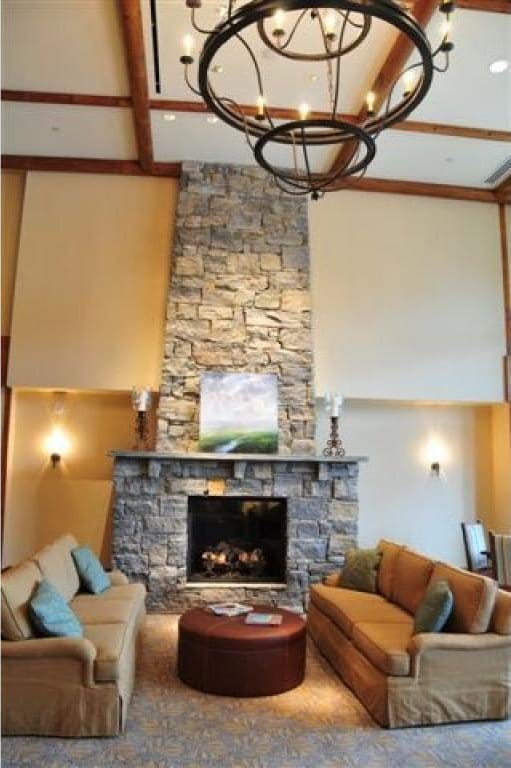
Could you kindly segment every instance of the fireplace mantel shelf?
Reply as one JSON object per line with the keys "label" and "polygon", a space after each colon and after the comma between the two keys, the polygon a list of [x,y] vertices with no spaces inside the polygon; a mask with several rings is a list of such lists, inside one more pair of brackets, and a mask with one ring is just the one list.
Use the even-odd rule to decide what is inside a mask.
{"label": "fireplace mantel shelf", "polygon": [[337,463],[344,464],[362,463],[368,461],[368,456],[333,456],[327,457],[320,455],[271,454],[217,453],[195,452],[169,452],[113,450],[108,453],[112,458],[133,459],[149,459],[163,461],[219,461],[242,462],[277,462],[327,464]]}

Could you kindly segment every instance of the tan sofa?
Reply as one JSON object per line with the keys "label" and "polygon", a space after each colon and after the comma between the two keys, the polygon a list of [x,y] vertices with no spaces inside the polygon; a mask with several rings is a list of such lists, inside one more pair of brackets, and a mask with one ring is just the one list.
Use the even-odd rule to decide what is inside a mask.
{"label": "tan sofa", "polygon": [[[119,734],[126,722],[127,710],[134,683],[137,633],[145,613],[145,587],[140,584],[129,584],[124,574],[115,571],[110,573],[111,587],[98,595],[79,593],[79,577],[70,552],[77,544],[72,536],[63,536],[29,560],[5,572],[2,576],[2,732],[9,735],[34,734],[70,737],[103,736]],[[82,623],[84,630],[84,638],[35,638],[28,617],[28,602],[36,586],[44,578],[51,582],[66,599]]]}
{"label": "tan sofa", "polygon": [[[393,542],[381,541],[378,546],[382,554],[377,578],[378,595],[342,589],[342,572],[327,577],[324,583],[311,587],[308,617],[308,631],[322,652],[327,657],[344,681],[356,694],[378,723],[391,728],[426,724],[508,718],[511,713],[511,594],[498,589],[496,583],[487,578],[434,561]],[[445,630],[440,633],[413,634],[413,618],[430,582],[446,578],[454,597],[454,608]]]}

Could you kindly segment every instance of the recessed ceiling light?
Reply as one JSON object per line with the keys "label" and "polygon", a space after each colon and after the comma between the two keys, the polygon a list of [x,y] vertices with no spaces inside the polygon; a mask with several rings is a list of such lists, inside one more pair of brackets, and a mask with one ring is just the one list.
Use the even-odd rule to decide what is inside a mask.
{"label": "recessed ceiling light", "polygon": [[209,115],[207,118],[207,122],[210,124],[216,124],[218,121],[218,117],[215,115]]}
{"label": "recessed ceiling light", "polygon": [[54,125],[52,125],[51,128],[52,131],[55,132],[59,132],[60,130],[60,126]]}
{"label": "recessed ceiling light", "polygon": [[309,76],[309,80],[312,82],[316,82],[318,79],[318,75],[316,74],[310,74]]}
{"label": "recessed ceiling light", "polygon": [[164,113],[163,115],[163,119],[168,122],[172,122],[176,120],[176,115],[172,113]]}
{"label": "recessed ceiling light", "polygon": [[215,73],[219,74],[223,73],[224,69],[222,65],[221,64],[217,64],[213,66],[212,71]]}
{"label": "recessed ceiling light", "polygon": [[509,69],[510,63],[507,59],[497,59],[489,64],[489,69],[490,73],[495,74],[501,74],[505,72]]}
{"label": "recessed ceiling light", "polygon": [[450,156],[448,156],[444,158],[446,163],[452,163],[454,159]]}

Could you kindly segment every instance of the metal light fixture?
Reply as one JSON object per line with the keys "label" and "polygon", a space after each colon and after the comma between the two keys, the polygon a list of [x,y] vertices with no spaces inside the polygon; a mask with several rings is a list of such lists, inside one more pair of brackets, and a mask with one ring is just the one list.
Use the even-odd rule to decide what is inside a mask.
{"label": "metal light fixture", "polygon": [[[195,87],[190,79],[195,41],[190,34],[183,39],[184,51],[180,59],[188,87],[203,99],[208,109],[229,125],[244,133],[258,164],[271,174],[279,186],[290,194],[311,194],[313,200],[348,177],[363,175],[376,153],[376,138],[382,130],[405,119],[422,101],[430,88],[434,71],[446,72],[452,48],[450,15],[454,9],[454,1],[440,0],[439,9],[445,16],[441,39],[436,49],[432,48],[421,26],[408,9],[410,3],[391,0],[229,0],[226,12],[213,29],[204,29],[196,22],[196,11],[201,5],[201,0],[185,0],[191,11],[191,24],[205,39],[199,56]],[[346,116],[341,109],[343,61],[367,39],[374,20],[383,22],[408,39],[413,51],[410,61],[392,84],[385,98],[372,91],[367,94],[366,103],[359,117]],[[295,120],[285,121],[278,119],[265,94],[262,69],[253,44],[255,29],[259,40],[275,55],[297,62],[323,63],[326,70],[325,112],[318,117],[304,104],[298,108]],[[217,91],[219,80],[209,75],[216,70],[214,60],[219,52],[223,61],[227,60],[225,49],[233,41],[241,44],[252,72],[257,95],[255,107],[245,108],[234,99]],[[312,171],[312,153],[315,148],[348,146],[344,160],[325,172]],[[289,153],[285,166],[275,159],[275,146],[288,147]],[[437,66],[435,62],[440,53],[445,57],[442,66]],[[247,76],[247,86],[253,86]]]}

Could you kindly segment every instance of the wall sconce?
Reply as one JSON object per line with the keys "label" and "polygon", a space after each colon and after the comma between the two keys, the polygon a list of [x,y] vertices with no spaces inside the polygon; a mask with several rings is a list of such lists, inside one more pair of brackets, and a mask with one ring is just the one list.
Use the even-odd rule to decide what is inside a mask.
{"label": "wall sconce", "polygon": [[67,453],[69,449],[69,441],[62,429],[58,427],[54,427],[52,431],[49,435],[46,441],[46,449],[50,456],[50,459],[54,470],[60,462],[63,455]]}
{"label": "wall sconce", "polygon": [[438,462],[432,462],[431,465],[431,474],[436,476],[439,477],[440,475],[440,463]]}
{"label": "wall sconce", "polygon": [[426,451],[426,455],[427,461],[430,466],[431,476],[439,478],[442,474],[442,466],[445,462],[447,453],[444,441],[437,436],[431,436],[427,444]]}

